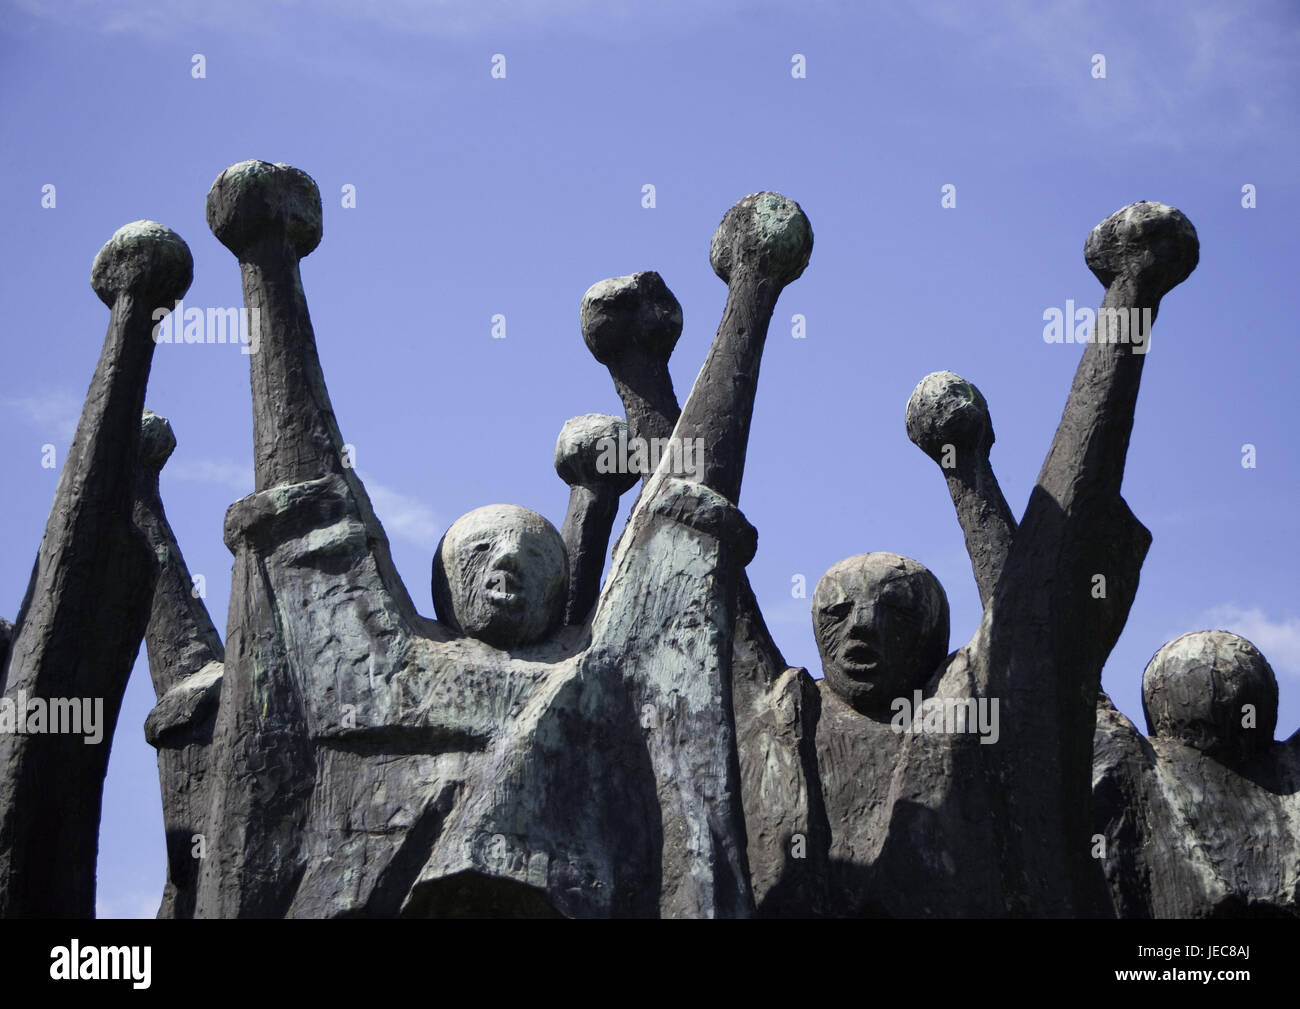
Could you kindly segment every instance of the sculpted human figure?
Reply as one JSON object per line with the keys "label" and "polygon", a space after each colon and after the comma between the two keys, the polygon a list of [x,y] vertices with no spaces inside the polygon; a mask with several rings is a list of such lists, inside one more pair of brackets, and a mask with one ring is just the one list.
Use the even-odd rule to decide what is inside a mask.
{"label": "sculpted human figure", "polygon": [[208,199],[212,230],[240,259],[247,305],[260,309],[265,333],[252,357],[256,490],[227,513],[226,541],[236,555],[223,676],[211,748],[209,836],[194,898],[196,916],[504,913],[742,915],[752,912],[731,703],[731,662],[735,580],[754,549],[754,534],[735,507],[763,340],[780,289],[803,272],[812,232],[797,205],[773,193],[747,197],[729,212],[714,237],[710,260],[729,291],[717,338],[676,427],[681,438],[706,438],[711,450],[692,474],[672,474],[665,465],[647,479],[590,620],[562,626],[572,585],[564,539],[536,514],[506,505],[481,509],[457,521],[439,547],[434,580],[439,622],[418,617],[392,567],[384,535],[355,472],[346,466],[315,349],[297,264],[320,241],[320,196],[303,172],[249,161],[222,172]]}
{"label": "sculpted human figure", "polygon": [[[872,861],[879,846],[879,811],[886,802],[906,730],[925,731],[925,702],[917,699],[948,654],[949,614],[946,593],[933,574],[916,560],[879,551],[838,561],[820,580],[812,600],[813,623],[824,675],[818,686],[822,698],[817,736],[819,775],[832,833],[829,912],[841,916],[916,912],[899,892],[891,903],[879,898],[888,881],[873,878]],[[940,465],[958,511],[982,600],[991,597],[1016,528],[988,460],[994,434],[986,401],[975,386],[951,372],[936,372],[919,382],[905,409],[907,436]],[[978,732],[984,714],[985,739],[994,731],[989,708],[950,705],[940,713],[953,723],[960,713],[963,726]]]}
{"label": "sculpted human figure", "polygon": [[[164,511],[158,489],[159,471],[176,446],[169,422],[146,410],[142,424],[142,446],[135,519],[162,565],[146,639],[158,702],[146,723],[146,739],[158,749],[168,847],[168,880],[159,917],[188,917],[193,915],[198,861],[194,853],[196,838],[205,836],[211,741],[224,670],[224,648],[203,602],[191,590],[191,578]],[[439,617],[447,625],[505,648],[548,637],[556,628],[557,594],[565,585],[564,548],[543,516],[516,506],[491,506],[470,512],[448,530],[435,556],[434,601]],[[588,474],[583,485],[575,485],[566,530],[572,523],[580,542],[607,542],[619,493],[613,490],[614,508],[591,506],[591,496],[603,496],[611,478]],[[606,424],[566,425],[561,440],[569,467],[579,466],[579,457],[595,453],[595,444],[582,433],[617,434],[618,419],[605,417]],[[600,569],[581,573],[594,600]],[[449,567],[456,575],[454,593],[445,573]],[[627,487],[627,479],[614,475],[613,482]]]}
{"label": "sculpted human figure", "polygon": [[[731,662],[735,716],[751,878],[759,914],[772,916],[820,914],[824,904],[829,834],[819,786],[813,733],[820,699],[808,671],[788,665],[769,633],[746,575],[739,572]],[[643,272],[599,281],[584,294],[580,314],[583,337],[595,359],[606,366],[625,407],[629,442],[637,446],[668,445],[667,464],[686,463],[694,444],[676,428],[680,413],[667,364],[682,330],[682,308],[657,272]]]}
{"label": "sculpted human figure", "polygon": [[[1103,691],[1098,692],[1093,774],[1093,858],[1106,875],[1109,911],[1120,917],[1168,917],[1294,913],[1297,892],[1296,816],[1296,745],[1272,743],[1277,707],[1277,682],[1263,657],[1247,640],[1225,632],[1197,632],[1173,641],[1154,656],[1144,679],[1144,699],[1152,739],[1146,741]],[[983,599],[988,600],[1000,574],[1016,530],[988,462],[987,447],[992,440],[986,405],[977,388],[954,374],[940,371],[921,380],[907,406],[908,435],[942,467],[953,497]]]}
{"label": "sculpted human figure", "polygon": [[[909,434],[930,454],[943,453],[945,426],[960,460],[963,441],[969,456],[949,482],[969,544],[981,535],[993,548],[970,550],[985,609],[975,638],[941,663],[923,689],[922,707],[967,712],[961,731],[905,731],[885,798],[874,808],[869,826],[854,821],[848,829],[869,841],[863,854],[853,851],[871,903],[847,911],[916,915],[1090,915],[1104,912],[1099,881],[1088,852],[1092,741],[1101,668],[1127,618],[1150,535],[1133,517],[1119,493],[1141,371],[1150,343],[1133,344],[1117,327],[1131,308],[1149,308],[1153,319],[1163,296],[1194,270],[1199,255],[1195,231],[1182,213],[1164,205],[1144,202],[1125,207],[1094,228],[1085,245],[1085,259],[1106,289],[1094,341],[1084,352],[1057,432],[1019,527],[1014,529],[986,463],[992,428],[983,436],[983,408],[973,394],[954,396],[953,383],[945,378],[922,397],[920,416],[909,416]],[[903,655],[884,652],[871,672],[881,683],[903,683]],[[990,711],[996,702],[1000,718],[989,734],[970,731],[969,712]],[[831,816],[832,844],[846,829],[841,819]],[[818,725],[818,755],[834,753]],[[1000,564],[996,538],[1009,536],[1010,546]],[[870,694],[850,679],[844,686],[854,698]],[[1092,591],[1100,574],[1108,588],[1100,597]],[[929,410],[946,397],[951,410]],[[828,808],[834,803],[823,771]]]}
{"label": "sculpted human figure", "polygon": [[[15,625],[0,624],[3,700],[20,690],[105,695],[110,735],[126,672],[144,633],[158,702],[145,727],[158,751],[169,859],[161,916],[572,915],[744,916],[750,914],[1020,915],[1293,913],[1300,888],[1300,737],[1276,744],[1276,680],[1257,649],[1223,631],[1186,635],[1156,654],[1143,681],[1149,741],[1108,705],[1099,672],[1125,622],[1150,538],[1119,493],[1145,352],[1117,327],[1130,310],[1150,310],[1197,265],[1197,236],[1185,216],[1160,204],[1131,204],[1093,229],[1084,255],[1106,290],[1094,343],[1085,350],[1057,433],[1020,524],[1015,522],[988,464],[993,429],[980,391],[951,372],[926,376],[907,405],[907,434],[941,466],[966,539],[985,614],[972,641],[949,656],[947,597],[932,573],[911,559],[879,552],[848,557],[825,574],[811,601],[824,681],[787,665],[768,634],[743,571],[757,538],[737,507],[763,340],[780,291],[805,269],[813,234],[800,208],[777,193],[749,195],[727,213],[713,238],[709,261],[729,291],[717,338],[682,410],[665,367],[682,325],[680,307],[656,273],[602,280],[582,299],[582,336],[613,377],[628,417],[574,417],[560,434],[554,464],[571,491],[562,530],[521,505],[486,505],[450,526],[433,558],[434,621],[418,615],[393,567],[384,532],[343,449],[317,356],[298,264],[321,240],[321,204],[314,182],[290,166],[245,161],[221,173],[208,196],[209,225],[240,261],[246,302],[266,323],[251,365],[256,491],[229,508],[224,536],[235,558],[226,644],[195,597],[158,493],[158,472],[176,445],[168,423],[142,409],[153,306],[177,298],[189,281],[188,251],[172,233],[145,221],[121,230],[96,260],[94,286],[114,316],[29,590]],[[11,734],[0,742],[0,914],[85,914],[93,904],[94,838],[106,745],[92,756]],[[651,472],[597,466],[598,446],[609,438],[703,446],[686,468],[671,451]],[[603,588],[599,582],[619,496],[644,480]],[[71,788],[52,787],[51,769],[67,766]]]}
{"label": "sculpted human figure", "polygon": [[1227,631],[1201,631],[1183,635],[1158,650],[1143,675],[1143,704],[1149,738],[1107,702],[1098,709],[1093,776],[1094,853],[1104,870],[1114,914],[1124,917],[1296,916],[1300,882],[1300,732],[1287,743],[1274,742],[1278,708],[1278,685],[1272,669],[1253,643]]}
{"label": "sculpted human figure", "polygon": [[102,787],[120,704],[147,620],[158,564],[132,521],[133,481],[141,446],[141,416],[154,347],[152,334],[157,308],[170,309],[189,287],[194,267],[189,249],[176,233],[154,221],[137,221],[119,228],[94,258],[90,286],[111,312],[103,349],[64,465],[25,597],[16,618],[0,674],[0,917],[93,917]]}
{"label": "sculpted human figure", "polygon": [[818,773],[832,837],[828,870],[828,913],[839,917],[886,913],[877,901],[869,870],[879,809],[887,799],[891,779],[904,739],[895,726],[901,698],[909,707],[948,654],[949,612],[945,591],[930,571],[916,561],[891,553],[877,552],[848,558],[833,565],[819,581],[812,598],[814,629],[824,676],[817,683],[821,701],[817,735]]}
{"label": "sculpted human figure", "polygon": [[[1295,747],[1271,741],[1277,710],[1277,683],[1265,660],[1248,641],[1226,632],[1199,632],[1174,640],[1154,657],[1144,678],[1144,698],[1152,740],[1147,741],[1099,690],[1093,768],[1094,858],[1107,876],[1110,910],[1119,917],[1174,917],[1242,913],[1293,913],[1297,892]],[[991,597],[1016,529],[987,461],[992,429],[980,391],[959,377],[943,371],[922,379],[907,406],[908,435],[943,468],[966,539],[983,600]]]}

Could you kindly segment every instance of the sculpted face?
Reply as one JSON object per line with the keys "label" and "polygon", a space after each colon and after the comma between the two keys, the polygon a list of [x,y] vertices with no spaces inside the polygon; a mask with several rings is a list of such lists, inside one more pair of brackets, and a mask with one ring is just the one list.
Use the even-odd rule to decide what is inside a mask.
{"label": "sculpted face", "polygon": [[1175,739],[1202,752],[1226,759],[1246,759],[1271,747],[1277,719],[1278,689],[1275,674],[1261,653],[1246,639],[1225,631],[1201,631],[1182,635],[1161,648],[1148,664],[1143,677],[1143,705],[1150,735]]}
{"label": "sculpted face", "polygon": [[946,656],[949,632],[949,611],[945,593],[936,578],[920,563],[892,553],[879,552],[854,556],[835,564],[821,579],[813,595],[814,629],[827,685],[840,697],[860,712],[888,711],[891,701],[924,685]]}
{"label": "sculpted face", "polygon": [[567,555],[561,536],[546,519],[531,510],[513,505],[490,505],[465,514],[448,529],[437,548],[433,565],[433,596],[438,619],[468,635],[502,649],[538,642],[551,634],[561,623],[569,576]]}

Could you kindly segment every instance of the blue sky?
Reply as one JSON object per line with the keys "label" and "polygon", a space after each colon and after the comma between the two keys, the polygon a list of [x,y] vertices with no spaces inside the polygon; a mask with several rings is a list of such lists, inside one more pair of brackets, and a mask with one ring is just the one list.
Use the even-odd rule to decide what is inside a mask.
{"label": "blue sky", "polygon": [[[1280,739],[1300,725],[1300,625],[1294,377],[1300,368],[1295,305],[1300,15],[1291,3],[721,3],[473,2],[373,4],[51,2],[10,0],[0,12],[0,197],[9,227],[0,248],[0,296],[10,312],[0,393],[0,464],[7,476],[0,544],[0,615],[16,616],[58,477],[40,465],[43,444],[65,455],[100,348],[108,313],[87,285],[92,257],[118,226],[143,217],[164,222],[188,240],[196,265],[187,305],[240,306],[238,264],[205,227],[204,196],[221,169],[249,157],[290,163],[314,176],[324,197],[324,238],[302,273],[334,407],[418,608],[430,614],[429,568],[437,537],[456,516],[485,503],[521,503],[561,522],[568,492],[551,467],[555,437],[569,416],[622,410],[605,370],[590,357],[578,333],[578,302],[592,282],[640,270],[657,269],[684,306],[685,328],[671,367],[683,401],[719,322],[726,289],[708,268],[708,241],[723,213],[742,195],[771,188],[800,202],[816,232],[810,267],[780,298],[764,362],[740,504],[761,535],[749,576],[786,660],[820,674],[806,599],[791,596],[798,574],[812,587],[835,560],[872,549],[908,554],[933,569],[950,595],[953,649],[972,635],[980,614],[974,581],[940,472],[904,436],[903,405],[922,375],[948,368],[978,384],[990,403],[998,439],[991,458],[1014,513],[1020,515],[1059,419],[1081,348],[1042,341],[1044,311],[1101,299],[1081,252],[1090,227],[1126,203],[1149,198],[1181,208],[1199,230],[1201,265],[1163,304],[1145,371],[1123,493],[1154,538],[1128,625],[1104,672],[1104,687],[1141,727],[1140,674],[1155,649],[1184,631],[1223,626],[1255,641],[1281,681]],[[172,420],[179,444],[162,477],[163,498],[191,570],[205,575],[209,610],[224,628],[231,558],[220,538],[225,508],[252,488],[249,360],[231,345],[158,346],[147,404]],[[97,901],[104,916],[153,915],[166,873],[155,758],[140,729],[154,700],[143,651],[127,692],[106,786]],[[806,317],[806,339],[791,338],[793,314]],[[491,338],[493,315],[506,316],[506,339]],[[942,186],[955,186],[956,208],[941,208]],[[491,77],[494,54],[505,55],[506,77]],[[343,186],[355,186],[356,208],[341,207]],[[1244,444],[1255,445],[1256,468],[1242,467]],[[793,55],[805,56],[806,78],[792,77]],[[55,208],[41,207],[44,185],[55,185]],[[655,186],[655,208],[642,208],[643,185]]]}

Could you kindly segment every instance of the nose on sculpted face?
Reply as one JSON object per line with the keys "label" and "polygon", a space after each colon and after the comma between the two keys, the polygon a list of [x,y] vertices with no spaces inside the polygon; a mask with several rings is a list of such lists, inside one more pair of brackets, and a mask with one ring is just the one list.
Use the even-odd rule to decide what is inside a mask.
{"label": "nose on sculpted face", "polygon": [[859,600],[852,613],[850,627],[851,633],[872,635],[876,633],[878,625],[878,609],[873,598]]}
{"label": "nose on sculpted face", "polygon": [[880,642],[880,635],[878,626],[874,618],[874,613],[869,610],[864,613],[860,611],[855,614],[855,618],[851,624],[846,627],[844,634],[844,653],[856,649],[860,650],[867,646],[877,646]]}
{"label": "nose on sculpted face", "polygon": [[499,545],[492,554],[487,565],[489,571],[503,571],[516,574],[524,569],[524,555],[518,543],[504,543]]}

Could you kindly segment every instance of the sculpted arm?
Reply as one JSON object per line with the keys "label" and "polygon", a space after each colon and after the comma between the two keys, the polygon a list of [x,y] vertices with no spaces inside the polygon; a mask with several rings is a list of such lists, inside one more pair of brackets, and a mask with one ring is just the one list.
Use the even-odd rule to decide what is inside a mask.
{"label": "sculpted arm", "polygon": [[774,193],[746,197],[728,212],[714,236],[710,259],[716,273],[729,285],[726,307],[712,348],[672,433],[676,452],[665,453],[656,472],[648,479],[619,544],[593,622],[592,658],[619,662],[634,703],[639,709],[659,787],[665,836],[683,836],[695,857],[692,871],[664,882],[661,913],[745,914],[752,910],[732,706],[731,657],[738,580],[756,545],[753,530],[736,509],[763,345],[780,289],[801,275],[811,250],[812,231],[799,206]]}

